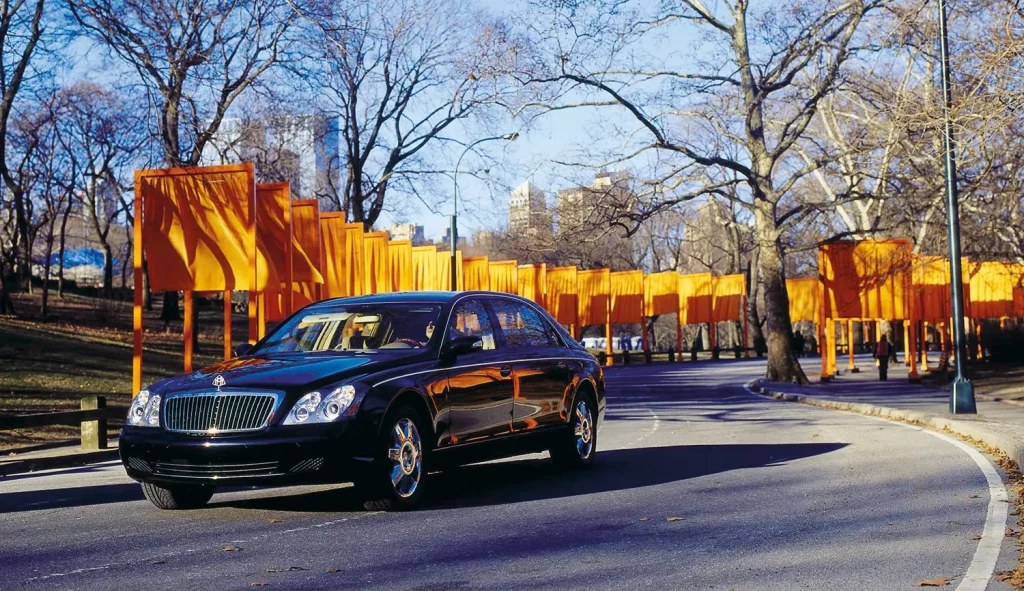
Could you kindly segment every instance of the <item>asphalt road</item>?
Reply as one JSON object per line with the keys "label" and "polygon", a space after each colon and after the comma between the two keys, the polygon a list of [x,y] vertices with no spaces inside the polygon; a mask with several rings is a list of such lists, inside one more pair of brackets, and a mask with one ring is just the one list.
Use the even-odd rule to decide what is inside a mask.
{"label": "asphalt road", "polygon": [[[469,467],[439,475],[435,499],[421,511],[393,514],[357,512],[345,487],[315,487],[217,493],[209,509],[164,513],[151,506],[117,464],[13,476],[0,480],[0,589],[247,589],[253,587],[319,589],[406,589],[413,590],[527,588],[574,589],[911,590],[921,580],[947,578],[956,586],[973,558],[988,507],[988,488],[981,470],[964,451],[925,432],[865,417],[762,399],[742,389],[742,383],[764,371],[756,361],[609,369],[609,415],[599,431],[597,466],[584,473],[559,474],[543,454]],[[1004,543],[997,570],[1013,568],[1016,557],[1009,542]]]}

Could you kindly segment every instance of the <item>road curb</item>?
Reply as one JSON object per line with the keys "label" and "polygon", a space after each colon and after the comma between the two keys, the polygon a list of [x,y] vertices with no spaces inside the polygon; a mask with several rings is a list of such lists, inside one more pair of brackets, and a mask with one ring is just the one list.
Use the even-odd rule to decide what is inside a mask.
{"label": "road curb", "polygon": [[46,470],[76,467],[107,462],[117,460],[119,456],[117,447],[108,450],[33,458],[29,458],[0,463],[0,479],[8,476]]}
{"label": "road curb", "polygon": [[916,424],[940,431],[946,431],[977,440],[1002,452],[1020,467],[1024,467],[1024,444],[1011,437],[988,428],[983,420],[971,419],[956,419],[915,411],[900,409],[865,403],[847,402],[785,392],[774,388],[767,387],[762,380],[755,380],[747,384],[748,389],[758,395],[789,402],[794,402],[817,407],[850,412]]}

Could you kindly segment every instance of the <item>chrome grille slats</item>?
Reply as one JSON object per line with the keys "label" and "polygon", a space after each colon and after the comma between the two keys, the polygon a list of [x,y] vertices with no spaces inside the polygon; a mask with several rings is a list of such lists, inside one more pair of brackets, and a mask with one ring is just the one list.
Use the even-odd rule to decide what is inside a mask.
{"label": "chrome grille slats", "polygon": [[153,472],[159,475],[194,478],[229,478],[263,476],[268,476],[279,474],[279,463],[275,461],[267,462],[224,464],[207,464],[184,462],[156,462],[153,467]]}
{"label": "chrome grille slats", "polygon": [[163,415],[165,428],[169,431],[201,435],[247,432],[260,430],[267,426],[272,411],[281,398],[279,394],[271,392],[196,392],[169,395],[166,399]]}

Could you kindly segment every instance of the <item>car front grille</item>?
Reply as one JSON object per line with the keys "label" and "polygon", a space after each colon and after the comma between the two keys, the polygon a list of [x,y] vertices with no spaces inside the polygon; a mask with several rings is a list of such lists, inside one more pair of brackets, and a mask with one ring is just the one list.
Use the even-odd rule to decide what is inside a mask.
{"label": "car front grille", "polygon": [[269,422],[277,400],[275,395],[267,394],[216,392],[189,394],[171,396],[166,400],[163,416],[165,428],[169,431],[208,435],[254,431],[265,428]]}
{"label": "car front grille", "polygon": [[157,461],[153,466],[155,475],[189,478],[207,478],[211,479],[268,476],[279,474],[278,469],[279,465],[277,461],[249,463],[209,464],[182,461],[168,462]]}

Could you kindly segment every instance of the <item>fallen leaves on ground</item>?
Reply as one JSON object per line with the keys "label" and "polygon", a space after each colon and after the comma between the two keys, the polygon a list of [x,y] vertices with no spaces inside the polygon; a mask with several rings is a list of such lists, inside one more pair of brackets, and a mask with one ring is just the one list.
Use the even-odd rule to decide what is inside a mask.
{"label": "fallen leaves on ground", "polygon": [[928,579],[920,581],[914,585],[920,587],[941,587],[946,586],[950,583],[950,579],[944,578],[938,578],[934,579]]}
{"label": "fallen leaves on ground", "polygon": [[818,438],[820,435],[816,433],[811,435],[812,438]]}
{"label": "fallen leaves on ground", "polygon": [[982,496],[978,494],[973,494],[972,496],[971,494],[969,498],[974,499],[980,498]]}
{"label": "fallen leaves on ground", "polygon": [[154,560],[149,561],[149,564],[154,565],[166,564],[166,560],[156,559]]}
{"label": "fallen leaves on ground", "polygon": [[977,541],[982,539],[982,536],[976,534],[969,537],[971,538],[968,538],[972,541]]}
{"label": "fallen leaves on ground", "polygon": [[309,569],[298,566],[289,566],[287,567],[271,567],[266,569],[266,573],[278,573],[298,571],[304,571]]}
{"label": "fallen leaves on ground", "polygon": [[666,521],[669,522],[673,522],[680,521],[684,520],[684,517],[666,517]]}
{"label": "fallen leaves on ground", "polygon": [[649,521],[649,518],[647,517],[643,517],[639,518],[639,521]]}
{"label": "fallen leaves on ground", "polygon": [[1006,528],[1005,533],[1006,536],[1011,537],[1015,535],[1015,531],[1009,528]]}
{"label": "fallen leaves on ground", "polygon": [[340,572],[339,569],[335,568],[325,568],[324,572],[327,573],[336,573]]}
{"label": "fallen leaves on ground", "polygon": [[267,522],[269,524],[273,524],[280,523],[283,521],[279,519],[268,519]]}
{"label": "fallen leaves on ground", "polygon": [[263,587],[267,586],[267,583],[254,581],[255,582],[251,582],[249,586],[252,587]]}
{"label": "fallen leaves on ground", "polygon": [[234,545],[227,545],[222,548],[222,551],[227,552],[236,552],[241,550],[243,549],[239,547]]}

